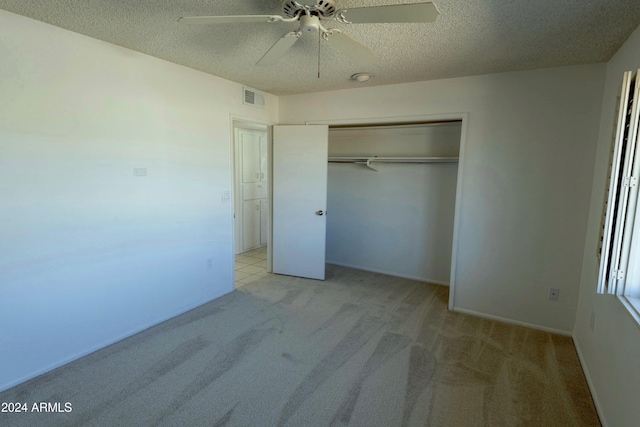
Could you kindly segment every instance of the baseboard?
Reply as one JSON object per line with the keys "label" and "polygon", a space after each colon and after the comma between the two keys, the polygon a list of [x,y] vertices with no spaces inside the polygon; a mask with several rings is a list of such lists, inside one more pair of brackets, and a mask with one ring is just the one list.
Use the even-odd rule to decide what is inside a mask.
{"label": "baseboard", "polygon": [[377,269],[344,263],[336,262],[327,260],[326,263],[334,265],[366,271],[383,274],[394,277],[398,277],[413,280],[419,281],[426,282],[433,284],[445,286],[449,286],[448,282],[439,281],[426,278],[408,275],[401,274],[394,272],[390,272],[385,270]]}
{"label": "baseboard", "polygon": [[47,367],[36,371],[30,374],[5,384],[0,385],[0,392],[3,392],[39,376],[49,372],[109,346],[173,318],[183,314],[219,298],[233,291],[234,287],[231,290],[220,293],[208,300],[191,305],[176,311],[172,314],[165,316],[151,322],[145,326],[131,330],[115,338],[106,341],[74,355],[66,358]]}
{"label": "baseboard", "polygon": [[532,329],[539,330],[560,335],[572,337],[572,333],[568,331],[552,328],[515,320],[492,315],[461,308],[455,307],[451,310],[453,311],[474,316],[509,324],[526,327]]}
{"label": "baseboard", "polygon": [[576,340],[575,336],[572,336],[572,340],[577,354],[590,391],[593,402],[600,420],[601,425],[604,427],[608,427],[602,409],[602,407],[599,401],[597,393],[586,364],[581,350],[579,344],[578,340]]}

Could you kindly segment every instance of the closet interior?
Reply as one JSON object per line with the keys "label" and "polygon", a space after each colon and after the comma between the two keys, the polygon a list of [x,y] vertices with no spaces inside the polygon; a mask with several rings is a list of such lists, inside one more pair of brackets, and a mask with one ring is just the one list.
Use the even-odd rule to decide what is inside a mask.
{"label": "closet interior", "polygon": [[422,123],[367,126],[330,126],[327,204],[327,241],[326,258],[328,263],[446,285],[450,278],[457,177],[461,132],[461,120],[435,123]]}

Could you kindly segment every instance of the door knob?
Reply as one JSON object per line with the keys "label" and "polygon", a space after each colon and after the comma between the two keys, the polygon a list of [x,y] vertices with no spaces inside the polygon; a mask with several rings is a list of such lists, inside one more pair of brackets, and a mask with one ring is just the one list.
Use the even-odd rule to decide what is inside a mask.
{"label": "door knob", "polygon": [[320,210],[318,211],[316,211],[315,214],[320,216],[324,215],[324,211]]}

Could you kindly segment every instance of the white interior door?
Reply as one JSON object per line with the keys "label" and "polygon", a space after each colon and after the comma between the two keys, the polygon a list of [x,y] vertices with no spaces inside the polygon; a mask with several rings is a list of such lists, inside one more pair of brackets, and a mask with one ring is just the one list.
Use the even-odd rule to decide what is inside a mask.
{"label": "white interior door", "polygon": [[273,249],[272,256],[274,273],[324,280],[325,272],[326,220],[328,142],[328,125],[299,125],[295,126],[273,126]]}

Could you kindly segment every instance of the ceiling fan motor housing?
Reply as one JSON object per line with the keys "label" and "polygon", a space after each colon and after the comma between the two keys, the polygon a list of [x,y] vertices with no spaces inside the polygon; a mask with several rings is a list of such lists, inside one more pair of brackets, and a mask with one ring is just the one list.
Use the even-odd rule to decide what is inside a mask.
{"label": "ceiling fan motor housing", "polygon": [[300,30],[308,32],[319,32],[320,22],[318,16],[306,15],[302,15],[300,18]]}
{"label": "ceiling fan motor housing", "polygon": [[300,11],[309,10],[311,14],[317,16],[321,19],[327,19],[332,18],[336,11],[335,0],[313,0],[309,1],[295,0],[283,0],[283,14],[290,18],[295,17]]}

